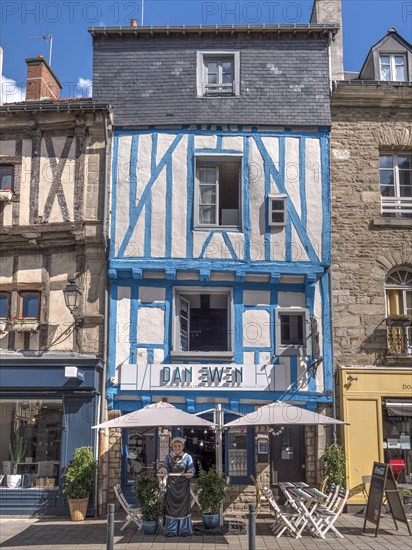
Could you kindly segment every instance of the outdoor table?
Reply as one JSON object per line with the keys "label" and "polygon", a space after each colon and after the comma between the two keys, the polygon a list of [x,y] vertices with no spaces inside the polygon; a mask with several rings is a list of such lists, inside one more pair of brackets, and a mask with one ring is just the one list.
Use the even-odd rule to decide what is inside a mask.
{"label": "outdoor table", "polygon": [[312,488],[303,482],[299,484],[306,486],[297,487],[297,483],[289,482],[281,482],[277,483],[284,493],[290,505],[300,512],[300,516],[295,524],[300,525],[297,535],[297,537],[301,536],[304,529],[309,527],[311,533],[321,538],[326,538],[322,534],[316,521],[315,516],[316,509],[322,501],[328,497],[316,488]]}

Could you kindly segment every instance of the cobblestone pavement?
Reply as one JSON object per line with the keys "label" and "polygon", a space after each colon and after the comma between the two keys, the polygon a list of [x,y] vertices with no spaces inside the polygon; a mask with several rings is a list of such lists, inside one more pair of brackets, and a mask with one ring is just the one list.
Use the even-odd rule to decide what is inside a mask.
{"label": "cobblestone pavement", "polygon": [[[345,538],[341,539],[328,535],[326,540],[317,539],[304,535],[302,539],[296,540],[286,536],[277,539],[272,536],[269,528],[271,517],[260,515],[257,522],[256,550],[276,549],[287,550],[342,550],[346,549],[363,550],[412,550],[412,541],[404,524],[398,524],[399,529],[397,532],[393,521],[389,516],[382,519],[377,538],[374,537],[374,525],[368,522],[367,531],[363,533],[363,516],[343,515],[336,524]],[[2,517],[0,521],[0,547],[9,550],[35,549],[40,550],[106,550],[106,521],[100,518],[90,519],[80,523],[74,523],[66,519],[10,519]],[[115,538],[115,550],[212,550],[229,549],[248,550],[248,535],[215,535],[195,536],[184,538],[166,538],[161,534],[149,536],[137,531],[131,524],[122,534],[120,530],[123,516],[119,514],[116,519]]]}

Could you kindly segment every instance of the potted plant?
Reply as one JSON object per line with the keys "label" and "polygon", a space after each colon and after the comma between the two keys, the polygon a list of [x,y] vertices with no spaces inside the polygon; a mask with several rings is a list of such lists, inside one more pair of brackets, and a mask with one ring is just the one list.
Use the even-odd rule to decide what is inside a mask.
{"label": "potted plant", "polygon": [[5,187],[1,189],[0,190],[0,201],[3,202],[8,202],[12,200],[13,194],[12,190],[9,188]]}
{"label": "potted plant", "polygon": [[21,480],[22,476],[17,474],[18,468],[18,464],[21,462],[25,455],[26,447],[25,439],[18,428],[14,433],[9,444],[9,451],[12,464],[12,474],[7,475],[6,483],[9,488],[18,488],[21,484]]}
{"label": "potted plant", "polygon": [[91,446],[86,446],[75,449],[72,459],[66,467],[64,471],[64,486],[63,491],[68,497],[69,508],[72,521],[83,521],[86,516],[89,496],[94,484],[94,477],[96,466],[93,454],[93,450]]}
{"label": "potted plant", "polygon": [[30,332],[38,330],[39,324],[38,320],[30,318],[22,317],[20,318],[14,315],[13,320],[13,327],[14,331],[19,332]]}
{"label": "potted plant", "polygon": [[386,318],[386,322],[387,326],[392,327],[407,327],[411,325],[412,320],[410,316],[403,314],[391,314]]}
{"label": "potted plant", "polygon": [[408,489],[402,489],[403,503],[406,505],[412,504],[412,491]]}
{"label": "potted plant", "polygon": [[140,505],[142,520],[142,528],[144,533],[150,535],[156,534],[158,526],[158,521],[160,510],[160,502],[161,492],[157,480],[151,477],[142,475],[136,482],[135,491]]}
{"label": "potted plant", "polygon": [[342,487],[346,487],[346,455],[342,447],[337,444],[330,444],[327,448],[323,457],[325,472],[325,479],[327,479],[327,485],[339,485]]}
{"label": "potted plant", "polygon": [[228,485],[223,473],[219,473],[213,469],[206,470],[200,468],[199,473],[199,477],[197,481],[199,505],[202,511],[202,517],[205,528],[210,529],[215,529],[219,524],[219,512],[224,500],[225,491]]}

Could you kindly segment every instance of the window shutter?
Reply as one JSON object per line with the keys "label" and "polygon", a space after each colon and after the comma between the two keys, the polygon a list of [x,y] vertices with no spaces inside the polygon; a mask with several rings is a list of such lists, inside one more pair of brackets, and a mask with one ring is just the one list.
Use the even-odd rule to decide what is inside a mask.
{"label": "window shutter", "polygon": [[190,324],[190,302],[181,296],[180,297],[179,309],[180,327],[180,351],[189,351]]}

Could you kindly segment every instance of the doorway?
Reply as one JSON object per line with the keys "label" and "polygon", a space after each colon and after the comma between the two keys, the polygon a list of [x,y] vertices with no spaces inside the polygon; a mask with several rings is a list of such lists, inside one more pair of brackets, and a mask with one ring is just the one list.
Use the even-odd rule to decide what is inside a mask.
{"label": "doorway", "polygon": [[270,438],[270,453],[271,475],[271,481],[272,485],[280,481],[305,481],[305,455],[304,426],[285,426],[273,432]]}

